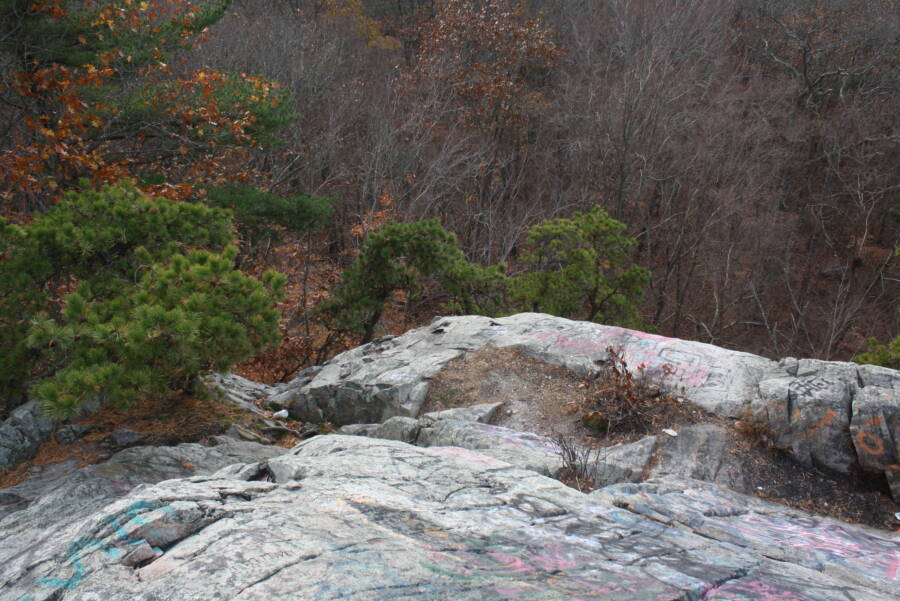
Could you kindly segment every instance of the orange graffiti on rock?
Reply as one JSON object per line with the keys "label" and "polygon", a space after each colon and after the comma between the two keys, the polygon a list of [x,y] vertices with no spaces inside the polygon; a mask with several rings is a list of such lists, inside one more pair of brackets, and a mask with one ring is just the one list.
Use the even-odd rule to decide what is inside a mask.
{"label": "orange graffiti on rock", "polygon": [[871,455],[881,455],[884,451],[884,445],[881,439],[871,433],[864,430],[859,430],[855,436],[855,443],[858,450]]}

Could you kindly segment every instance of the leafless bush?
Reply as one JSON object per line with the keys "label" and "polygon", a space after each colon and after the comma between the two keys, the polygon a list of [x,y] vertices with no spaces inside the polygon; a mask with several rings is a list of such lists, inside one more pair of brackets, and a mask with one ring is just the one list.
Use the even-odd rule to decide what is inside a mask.
{"label": "leafless bush", "polygon": [[554,441],[558,449],[558,453],[564,465],[555,477],[562,482],[582,492],[589,492],[597,488],[596,483],[592,475],[594,471],[593,468],[598,462],[600,450],[579,445],[569,437],[558,435]]}

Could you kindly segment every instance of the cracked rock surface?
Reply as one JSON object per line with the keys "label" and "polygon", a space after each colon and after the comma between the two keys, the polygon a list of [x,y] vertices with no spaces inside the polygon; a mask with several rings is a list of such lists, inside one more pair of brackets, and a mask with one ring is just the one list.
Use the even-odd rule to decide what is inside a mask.
{"label": "cracked rock surface", "polygon": [[[778,446],[790,449],[794,457],[803,463],[846,474],[861,470],[885,477],[894,500],[900,502],[900,374],[896,370],[849,363],[787,358],[777,362],[747,353],[615,327],[526,312],[503,318],[468,316],[436,319],[432,324],[397,337],[387,337],[338,355],[326,364],[303,370],[292,382],[272,387],[231,375],[212,375],[207,382],[222,391],[224,399],[265,416],[254,404],[255,400],[290,409],[292,416],[305,422],[345,425],[381,423],[393,417],[410,418],[370,435],[400,440],[428,439],[433,432],[418,432],[416,420],[428,393],[429,380],[454,359],[489,345],[520,349],[530,357],[586,375],[608,361],[607,347],[619,348],[630,367],[644,366],[646,373],[659,375],[667,364],[674,372],[664,382],[682,396],[720,417],[737,418],[747,411],[770,424]],[[55,425],[41,417],[32,403],[19,408],[0,427],[0,469],[8,469],[33,456],[41,442],[49,437]],[[743,488],[732,466],[715,464],[705,471],[693,463],[678,472],[686,476],[702,478]],[[695,449],[721,447],[721,437],[712,431],[695,438]],[[600,477],[604,481],[635,471],[632,459]],[[438,438],[450,439],[453,426],[441,425]],[[475,434],[469,429],[454,436],[465,440]],[[456,418],[471,420],[460,411]]]}
{"label": "cracked rock surface", "polygon": [[[525,313],[502,318],[471,316],[443,318],[398,337],[386,337],[344,353],[271,392],[268,402],[288,408],[295,418],[313,422],[330,421],[338,425],[378,423],[397,417],[417,418],[428,391],[429,380],[455,358],[490,345],[502,348],[517,348],[533,358],[586,375],[608,361],[607,347],[619,348],[631,369],[643,366],[646,373],[659,375],[666,364],[673,371],[664,384],[710,413],[723,418],[737,418],[748,412],[769,423],[780,447],[789,448],[799,462],[847,474],[861,469],[885,476],[896,501],[900,501],[900,373],[892,369],[850,363],[788,358],[777,362],[747,353],[626,329],[532,313]],[[712,480],[738,479],[726,465],[716,469]],[[413,437],[412,422],[407,422],[404,437]],[[703,440],[713,442],[712,433],[704,433]]]}
{"label": "cracked rock surface", "polygon": [[[556,481],[475,451],[454,447],[421,448],[399,441],[337,435],[312,438],[279,457],[263,446],[257,461],[237,463],[212,474],[170,479],[132,489],[127,495],[109,495],[77,473],[64,477],[55,490],[0,521],[0,601],[182,601],[207,600],[264,601],[287,599],[366,601],[486,601],[635,600],[884,601],[895,598],[900,542],[884,535],[773,506],[697,481],[668,479],[610,486],[587,496]],[[81,499],[78,510],[69,511],[67,495]]]}

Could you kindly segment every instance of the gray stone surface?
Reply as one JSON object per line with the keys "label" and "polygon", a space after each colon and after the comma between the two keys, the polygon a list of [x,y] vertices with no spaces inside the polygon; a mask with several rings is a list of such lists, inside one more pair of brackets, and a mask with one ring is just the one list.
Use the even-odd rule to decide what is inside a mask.
{"label": "gray stone surface", "polygon": [[[450,420],[460,422],[470,422],[487,423],[501,407],[503,403],[487,403],[462,408],[458,408],[424,414],[420,419],[400,416],[395,416],[381,423],[369,424],[354,424],[342,426],[339,431],[344,434],[391,440],[396,440],[416,444],[423,428],[433,429],[435,422]],[[430,441],[434,444],[435,438],[431,435],[429,430],[422,438],[420,444],[427,446]],[[501,443],[493,437],[489,437],[489,444],[497,445]],[[439,444],[446,445],[452,445],[453,441],[448,438]],[[466,448],[484,448],[484,446],[470,446]]]}
{"label": "gray stone surface", "polygon": [[649,470],[653,454],[656,449],[659,436],[649,436],[632,443],[617,445],[600,450],[588,456],[589,464],[586,468],[586,475],[592,478],[597,486],[601,487],[616,483],[627,482],[638,482],[643,480]]}
{"label": "gray stone surface", "polygon": [[[713,482],[743,492],[748,491],[740,458],[732,453],[733,443],[729,432],[723,426],[712,424],[698,424],[681,428],[674,437],[664,434],[647,436],[635,442],[590,450],[573,447],[579,457],[575,462],[580,477],[590,477],[599,486],[623,482],[638,482],[648,477],[672,476]],[[341,428],[341,433],[382,439],[399,440],[425,447],[462,447],[551,477],[557,476],[566,465],[558,442],[551,438],[498,426],[481,423],[474,420],[446,419],[436,420],[426,415],[418,420],[402,417],[394,417],[380,424],[352,425]],[[439,412],[449,418],[459,414]]]}
{"label": "gray stone surface", "polygon": [[[15,409],[10,416],[0,424],[0,470],[11,469],[35,456],[41,444],[49,439],[58,425],[58,421],[50,419],[43,415],[37,402],[31,401]],[[253,402],[256,398],[266,398],[278,392],[279,388],[251,381],[232,374],[214,374],[205,378],[206,385],[222,394],[222,399],[257,413],[267,425],[273,426],[277,423],[269,419]],[[84,434],[88,426],[74,424],[62,427],[57,434],[57,441],[61,444],[69,444]],[[127,437],[123,434],[107,441],[115,448],[120,448],[141,442],[133,437]],[[86,405],[80,415],[85,416],[96,411],[100,407],[95,403]],[[306,373],[316,373],[314,368]]]}
{"label": "gray stone surface", "polygon": [[900,379],[894,378],[892,387],[870,385],[858,390],[852,406],[852,417],[850,425],[853,446],[861,466],[870,471],[882,471],[885,475],[895,500],[900,501],[900,400]]}
{"label": "gray stone surface", "polygon": [[[639,485],[618,484],[593,492],[590,496],[601,502],[613,504],[663,524],[685,528],[710,539],[742,548],[779,562],[793,564],[829,575],[849,588],[856,586],[878,591],[894,599],[900,587],[900,536],[790,509],[702,482],[673,478],[661,478],[644,482]],[[809,596],[816,588],[812,587],[801,593]],[[738,596],[725,599],[757,598]],[[806,595],[789,599],[807,599]],[[748,589],[735,589],[746,594]],[[782,597],[761,597],[774,599]]]}
{"label": "gray stone surface", "polygon": [[148,435],[144,434],[125,428],[119,428],[110,433],[104,440],[115,448],[124,448],[138,445],[148,439]]}
{"label": "gray stone surface", "polygon": [[15,409],[9,417],[0,424],[0,470],[11,469],[31,458],[36,454],[40,444],[47,440],[56,426],[55,422],[43,416],[39,406],[34,400]]}
{"label": "gray stone surface", "polygon": [[900,383],[900,375],[897,371],[870,365],[787,358],[763,375],[759,384],[759,393],[751,401],[751,414],[771,424],[776,445],[791,449],[795,457],[802,462],[845,473],[861,468],[866,471],[883,473],[891,486],[894,499],[900,502]]}
{"label": "gray stone surface", "polygon": [[489,423],[496,415],[504,403],[500,402],[496,403],[486,403],[426,413],[422,415],[423,418],[435,421],[446,419],[454,419],[464,421],[474,421],[484,423]]}
{"label": "gray stone surface", "polygon": [[[381,423],[393,417],[417,418],[427,393],[429,380],[454,358],[487,345],[519,348],[533,357],[586,375],[607,361],[607,347],[620,348],[631,369],[643,365],[648,374],[660,374],[664,365],[672,366],[674,374],[663,383],[718,416],[734,418],[748,410],[771,424],[778,445],[791,449],[798,460],[844,473],[860,468],[885,474],[897,501],[900,496],[900,373],[889,369],[846,363],[787,358],[776,362],[745,353],[630,330],[532,313],[494,319],[476,316],[443,318],[399,337],[386,337],[339,355],[325,365],[304,370],[289,384],[272,387],[232,375],[211,375],[205,382],[221,391],[223,398],[257,413],[267,426],[278,427],[254,402],[261,400],[271,408],[287,407],[295,418],[314,423],[325,421],[346,425]],[[54,425],[37,414],[34,403],[19,408],[0,428],[0,469],[12,467],[33,455],[39,443],[48,437]],[[428,441],[435,429],[416,433],[411,421],[395,420],[374,434],[386,438]],[[714,462],[705,468],[694,462],[696,468],[682,470],[684,474],[723,482],[732,469]],[[485,408],[451,409],[437,421],[488,421],[487,414],[475,418],[467,413]],[[474,429],[446,426],[437,428],[447,440],[472,437]],[[686,440],[668,441],[664,450],[676,444],[676,458],[687,457]],[[552,467],[529,451],[525,465]],[[375,433],[376,425],[364,425],[347,433]],[[696,440],[697,452],[715,447],[713,438],[702,444]],[[489,452],[508,456],[510,452],[497,447]],[[737,477],[732,484],[741,488]]]}
{"label": "gray stone surface", "polygon": [[552,439],[535,434],[477,422],[454,420],[441,420],[430,424],[422,419],[423,423],[415,443],[425,447],[458,447],[469,450],[477,450],[485,455],[502,460],[522,468],[550,476],[557,474],[562,465],[557,446]]}
{"label": "gray stone surface", "polygon": [[[78,473],[68,476],[55,492],[0,522],[0,601],[163,601],[308,599],[318,601],[639,601],[883,601],[896,598],[898,541],[850,526],[831,523],[727,493],[713,485],[681,481],[620,485],[586,496],[558,482],[475,452],[457,448],[419,448],[399,442],[338,435],[312,438],[286,454],[257,463],[227,467],[212,475],[173,479],[134,489],[123,497],[107,496],[96,486],[91,500]],[[66,503],[66,493],[83,501],[71,511]]]}
{"label": "gray stone surface", "polygon": [[717,424],[699,424],[680,428],[676,437],[665,435],[658,436],[659,442],[655,450],[656,460],[648,474],[652,476],[667,475],[716,483],[743,492],[748,490],[741,461],[738,457],[730,452],[733,448],[733,440],[728,430]]}
{"label": "gray stone surface", "polygon": [[252,428],[239,424],[231,424],[225,432],[224,435],[237,440],[240,440],[256,442],[262,444],[272,444],[272,440],[263,435],[260,434]]}
{"label": "gray stone surface", "polygon": [[420,421],[413,418],[397,416],[387,420],[380,424],[372,424],[365,435],[375,438],[403,441],[404,442],[414,442],[418,438],[420,427]]}
{"label": "gray stone surface", "polygon": [[[222,399],[261,416],[270,425],[276,424],[256,404],[256,400],[267,399],[278,393],[282,388],[278,386],[271,386],[250,380],[234,374],[212,374],[203,378],[204,385],[213,392],[219,394]],[[298,375],[294,381],[299,382],[303,381],[303,377]]]}
{"label": "gray stone surface", "polygon": [[[345,424],[381,422],[396,416],[416,417],[427,394],[428,383],[450,360],[488,345],[517,348],[538,359],[587,375],[608,360],[606,348],[620,348],[631,369],[643,366],[650,375],[660,374],[665,364],[675,371],[662,384],[719,417],[734,418],[749,414],[770,424],[776,445],[791,450],[798,461],[844,474],[861,469],[885,474],[896,500],[900,501],[900,373],[889,369],[838,362],[788,358],[776,362],[746,353],[619,328],[531,313],[495,319],[475,316],[444,318],[398,337],[388,337],[341,354],[321,368],[283,386],[268,400],[289,409],[296,418]],[[739,469],[727,454],[728,440],[722,431],[698,429],[665,443],[660,450],[661,472],[721,482],[742,490],[745,486]],[[427,429],[422,430],[418,444],[434,445]],[[475,428],[456,426],[466,432],[453,434],[458,438],[475,436]],[[372,434],[374,426],[352,431]],[[488,448],[465,440],[468,448]],[[412,441],[411,430],[400,439]],[[472,420],[461,413],[456,417]],[[536,465],[531,456],[527,464]]]}

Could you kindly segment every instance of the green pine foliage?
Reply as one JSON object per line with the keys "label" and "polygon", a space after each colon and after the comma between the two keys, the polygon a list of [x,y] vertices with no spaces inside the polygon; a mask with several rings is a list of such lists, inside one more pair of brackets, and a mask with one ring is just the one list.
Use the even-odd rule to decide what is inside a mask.
{"label": "green pine foliage", "polygon": [[69,193],[65,199],[24,227],[8,226],[3,249],[6,255],[0,268],[3,274],[27,274],[39,287],[56,276],[68,275],[82,280],[97,278],[109,282],[114,278],[135,278],[138,270],[146,267],[133,252],[138,246],[143,247],[153,261],[163,260],[184,249],[205,247],[222,248],[234,238],[231,217],[227,211],[194,203],[182,203],[163,198],[151,199],[127,183],[95,190],[87,189],[85,184],[85,189]]}
{"label": "green pine foliage", "polygon": [[277,242],[281,241],[280,231],[301,232],[323,225],[332,213],[332,204],[328,198],[311,196],[303,194],[284,197],[249,185],[231,183],[207,189],[207,202],[212,206],[230,209],[233,212],[244,239],[250,244],[251,248],[268,241]]}
{"label": "green pine foliage", "polygon": [[[0,262],[0,392],[14,399],[22,394],[28,379],[39,380],[31,389],[32,397],[41,398],[49,410],[60,416],[70,416],[88,399],[124,405],[147,396],[188,387],[197,374],[209,369],[223,369],[278,339],[278,316],[273,303],[282,291],[283,276],[267,272],[262,283],[233,269],[237,250],[229,245],[234,236],[229,212],[200,204],[148,198],[131,185],[122,185],[70,193],[65,199],[23,227],[3,223]],[[73,281],[79,286],[60,303],[54,296]]]}
{"label": "green pine foliage", "polygon": [[154,60],[165,60],[167,54],[179,49],[184,35],[197,34],[220,19],[231,4],[231,0],[208,0],[193,3],[200,10],[186,14],[175,22],[163,17],[158,19],[155,27],[133,28],[121,35],[107,27],[106,11],[127,7],[133,10],[138,7],[139,1],[112,0],[93,2],[59,2],[66,14],[61,18],[50,11],[37,9],[34,0],[0,0],[0,51],[9,51],[25,60],[59,64],[69,67],[81,67],[89,64],[100,65],[103,54],[110,53],[122,58],[121,71],[131,71]]}
{"label": "green pine foliage", "polygon": [[331,300],[320,304],[317,309],[336,329],[361,334],[364,343],[371,340],[388,300],[395,291],[404,291],[414,300],[423,290],[423,282],[429,280],[440,287],[449,297],[448,305],[465,313],[494,312],[505,287],[504,265],[485,268],[468,262],[459,248],[455,236],[443,229],[436,219],[413,223],[389,223],[380,230],[369,234],[353,264],[344,272]]}
{"label": "green pine foliage", "polygon": [[[250,357],[259,349],[279,340],[279,316],[272,299],[281,294],[284,277],[269,271],[261,282],[233,269],[237,249],[231,245],[221,255],[198,249],[185,255],[176,254],[164,263],[152,265],[137,285],[127,287],[111,298],[96,298],[86,283],[68,297],[62,314],[55,320],[44,314],[35,319],[26,339],[28,348],[44,349],[50,361],[65,366],[32,388],[32,396],[41,399],[47,409],[55,415],[66,417],[74,415],[86,401],[95,400],[120,406],[127,406],[144,398],[164,396],[172,391],[189,390],[197,375],[210,370],[225,370],[233,363]],[[146,259],[150,254],[139,248],[135,254]]]}
{"label": "green pine foliage", "polygon": [[897,370],[900,370],[900,334],[886,344],[882,344],[875,338],[869,338],[867,352],[858,355],[853,359],[856,363],[877,365]]}
{"label": "green pine foliage", "polygon": [[525,272],[513,278],[512,295],[515,306],[520,310],[528,310],[566,317],[629,327],[641,325],[638,310],[643,291],[649,281],[649,271],[630,262],[630,252],[637,242],[623,234],[625,225],[612,218],[597,205],[587,213],[575,213],[572,217],[547,220],[533,227],[526,236],[526,251],[521,260]]}
{"label": "green pine foliage", "polygon": [[424,282],[429,282],[447,297],[442,310],[447,313],[496,315],[525,310],[633,327],[640,324],[639,303],[649,279],[649,271],[630,263],[629,256],[635,241],[622,233],[625,227],[597,207],[588,213],[577,213],[570,218],[544,221],[531,229],[526,238],[526,252],[521,261],[523,272],[513,277],[506,276],[506,264],[485,267],[466,261],[454,235],[445,231],[436,220],[413,223],[391,223],[369,235],[352,265],[344,272],[331,300],[320,304],[317,310],[334,329],[362,335],[363,343],[371,340],[387,303],[395,291],[405,291],[413,301],[422,293]]}

